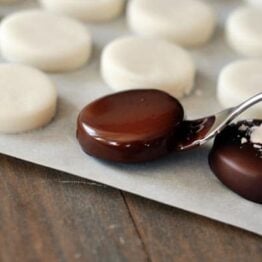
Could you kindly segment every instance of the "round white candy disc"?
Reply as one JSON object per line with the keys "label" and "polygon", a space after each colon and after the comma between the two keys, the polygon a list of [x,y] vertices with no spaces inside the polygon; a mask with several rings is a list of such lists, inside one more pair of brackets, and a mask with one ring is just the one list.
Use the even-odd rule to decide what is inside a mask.
{"label": "round white candy disc", "polygon": [[91,21],[96,22],[109,20],[114,18],[120,15],[123,10],[124,4],[124,0],[67,0],[40,0],[40,1],[44,7],[51,11],[67,15],[86,21]]}
{"label": "round white candy disc", "polygon": [[129,2],[127,16],[128,22],[131,29],[139,34],[160,37],[177,43],[184,46],[192,46],[201,45],[210,39],[215,27],[215,16],[213,11],[209,5],[199,0],[133,0]]}
{"label": "round white candy disc", "polygon": [[9,133],[15,133],[27,131],[44,126],[46,124],[54,117],[56,111],[57,95],[56,89],[53,84],[45,74],[38,70],[27,66],[12,64],[1,64],[0,67],[0,132]]}
{"label": "round white candy disc", "polygon": [[230,16],[228,20],[226,25],[227,37],[229,43],[233,49],[242,54],[247,56],[256,57],[262,57],[262,9],[257,8],[253,7],[241,7],[234,11]]}
{"label": "round white candy disc", "polygon": [[32,10],[15,13],[4,19],[1,25],[0,30],[1,39],[0,40],[0,45],[3,57],[9,61],[23,63],[31,65],[46,71],[64,71],[76,69],[86,63],[91,54],[91,39],[90,35],[84,26],[80,23],[70,18],[59,16],[38,10]]}
{"label": "round white candy disc", "polygon": [[115,90],[118,91],[130,89],[154,88],[163,90],[179,98],[184,96],[185,94],[189,94],[193,87],[195,72],[195,66],[188,52],[174,44],[164,40],[148,38],[132,37],[123,37],[125,38],[116,39],[105,48],[102,55],[101,69],[103,78],[107,84]]}
{"label": "round white candy disc", "polygon": [[[262,60],[252,60],[241,60],[230,64],[223,69],[219,77],[218,90],[217,94],[220,102],[222,106],[226,108],[235,106],[243,102],[247,99],[253,96],[262,91]],[[262,119],[262,105],[261,103],[252,107],[245,113],[240,118],[255,118]]]}

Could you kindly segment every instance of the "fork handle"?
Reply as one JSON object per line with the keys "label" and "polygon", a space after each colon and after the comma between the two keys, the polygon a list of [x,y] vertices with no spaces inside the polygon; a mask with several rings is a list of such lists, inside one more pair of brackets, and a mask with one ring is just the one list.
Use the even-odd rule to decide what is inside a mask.
{"label": "fork handle", "polygon": [[[214,125],[208,133],[205,138],[200,141],[200,144],[202,144],[206,142],[208,140],[212,138],[218,133],[222,131],[224,127],[231,123],[232,121],[242,113],[252,106],[262,101],[262,92],[261,92],[256,95],[248,99],[239,105],[235,107],[230,108],[225,110],[230,112],[228,116],[224,120],[219,123],[219,125]],[[216,118],[215,123],[217,120]],[[196,144],[198,142],[197,140]],[[220,121],[219,119],[218,122]]]}
{"label": "fork handle", "polygon": [[232,107],[232,112],[228,117],[226,120],[226,123],[230,123],[232,121],[238,116],[252,106],[262,101],[262,92],[261,92],[256,95],[250,98],[239,105],[233,108]]}

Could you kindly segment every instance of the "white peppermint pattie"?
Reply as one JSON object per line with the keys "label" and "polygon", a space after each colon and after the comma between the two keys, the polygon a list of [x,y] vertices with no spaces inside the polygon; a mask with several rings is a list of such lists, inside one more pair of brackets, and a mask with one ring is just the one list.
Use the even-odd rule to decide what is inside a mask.
{"label": "white peppermint pattie", "polygon": [[250,7],[240,7],[234,11],[229,17],[226,24],[226,32],[229,45],[236,51],[241,54],[246,56],[253,57],[262,57],[262,8]]}
{"label": "white peppermint pattie", "polygon": [[110,20],[115,18],[121,14],[123,10],[125,1],[123,0],[39,0],[42,6],[53,12],[63,14],[85,21],[98,22]]}
{"label": "white peppermint pattie", "polygon": [[133,36],[119,38],[108,44],[102,52],[101,71],[105,82],[112,88],[117,91],[132,89],[153,88],[165,91],[179,98],[190,93],[194,85],[195,71],[195,65],[189,53],[182,48],[174,44],[161,39],[145,38]]}
{"label": "white peppermint pattie", "polygon": [[66,17],[49,13],[45,11],[37,10],[29,10],[12,14],[4,19],[0,27],[0,36],[1,34],[0,45],[2,56],[9,61],[22,63],[30,65],[46,71],[54,72],[55,71],[65,71],[77,69],[86,63],[90,57],[92,46],[90,33],[87,31],[86,27],[76,20]]}
{"label": "white peppermint pattie", "polygon": [[[225,108],[232,107],[237,105],[241,103],[245,100],[257,94],[262,91],[262,60],[251,59],[247,59],[234,62],[226,66],[221,72],[219,77],[217,94],[221,105]],[[252,107],[242,115],[241,114],[241,118],[255,118],[262,119],[262,104],[258,102],[258,104]]]}
{"label": "white peppermint pattie", "polygon": [[166,39],[176,43],[180,45],[188,47],[201,45],[207,42],[213,34],[216,22],[214,11],[208,4],[199,0],[133,0],[129,2],[127,10],[127,19],[130,28],[135,32],[142,35],[158,37]]}
{"label": "white peppermint pattie", "polygon": [[12,64],[0,64],[0,132],[7,133],[16,133],[23,132],[42,127],[51,121],[56,112],[57,96],[57,92],[55,86],[46,75],[37,69],[22,65]]}

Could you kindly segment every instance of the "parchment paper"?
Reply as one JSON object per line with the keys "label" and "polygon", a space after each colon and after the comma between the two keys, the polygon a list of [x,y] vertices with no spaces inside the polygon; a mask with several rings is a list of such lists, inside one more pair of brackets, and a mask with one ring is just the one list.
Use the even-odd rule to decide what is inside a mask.
{"label": "parchment paper", "polygon": [[[210,148],[210,144],[192,152],[174,154],[155,162],[137,165],[124,165],[101,162],[84,154],[80,149],[75,137],[76,119],[78,114],[82,107],[94,99],[112,92],[103,82],[99,73],[99,56],[104,45],[119,35],[129,34],[123,17],[111,23],[90,26],[94,39],[95,48],[92,61],[85,67],[73,73],[49,75],[56,84],[59,91],[59,106],[57,115],[54,121],[45,128],[24,134],[14,135],[0,135],[0,152],[5,154],[92,180],[179,208],[248,230],[261,235],[262,231],[262,206],[245,200],[229,190],[219,182],[209,169],[207,158]],[[198,73],[196,81],[196,90],[194,94],[182,100],[184,106],[189,117],[197,117],[212,113],[221,109],[215,97],[217,76],[221,68],[229,62],[237,58],[236,54],[228,48],[223,35],[223,23],[229,12],[242,2],[233,0],[214,0],[210,2],[214,7],[218,14],[219,25],[215,35],[210,43],[204,47],[191,51],[198,66]],[[30,2],[8,8],[1,8],[1,15],[19,9],[34,6]]]}

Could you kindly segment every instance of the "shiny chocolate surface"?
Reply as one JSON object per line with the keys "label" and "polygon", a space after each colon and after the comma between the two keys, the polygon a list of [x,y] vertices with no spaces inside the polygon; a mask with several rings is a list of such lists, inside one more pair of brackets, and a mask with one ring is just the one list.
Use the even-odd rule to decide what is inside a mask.
{"label": "shiny chocolate surface", "polygon": [[83,150],[88,154],[101,159],[127,163],[138,162],[142,162],[156,159],[174,150],[180,136],[180,129],[184,116],[184,112],[182,107],[178,100],[167,94],[158,90],[133,90],[122,92],[104,97],[95,101],[84,108],[79,115],[77,125],[77,138]]}
{"label": "shiny chocolate surface", "polygon": [[216,137],[212,150],[209,156],[209,160],[210,166],[215,175],[228,187],[235,192],[245,198],[262,204],[262,143],[254,143],[249,139],[253,128],[262,125],[262,120],[255,120],[251,121],[242,121],[227,127]]}

